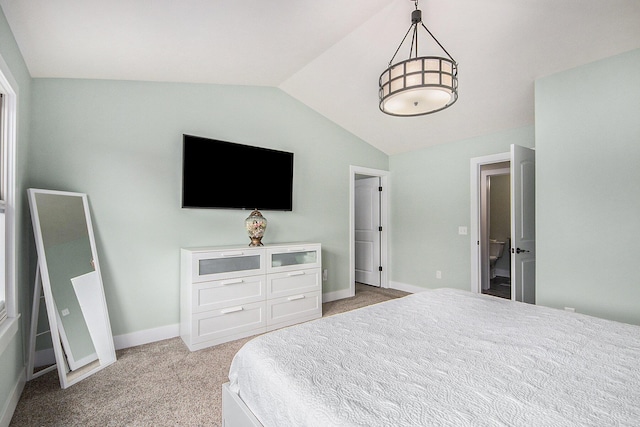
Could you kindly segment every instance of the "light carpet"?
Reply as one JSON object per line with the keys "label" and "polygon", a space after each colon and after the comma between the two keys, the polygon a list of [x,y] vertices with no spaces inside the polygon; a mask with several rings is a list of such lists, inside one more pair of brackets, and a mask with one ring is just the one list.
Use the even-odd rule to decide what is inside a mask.
{"label": "light carpet", "polygon": [[[37,426],[221,426],[221,385],[228,381],[228,372],[233,356],[251,337],[222,344],[191,353],[178,337],[117,351],[117,362],[86,379],[64,390],[60,388],[57,372],[51,372],[27,383],[9,427]],[[323,304],[323,317],[332,315],[407,295],[405,292],[389,289],[383,289],[357,284],[356,296]]]}

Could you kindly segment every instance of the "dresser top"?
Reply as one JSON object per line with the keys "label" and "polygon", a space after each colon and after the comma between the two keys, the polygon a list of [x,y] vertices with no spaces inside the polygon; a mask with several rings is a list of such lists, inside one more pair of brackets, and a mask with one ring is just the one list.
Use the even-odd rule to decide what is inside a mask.
{"label": "dresser top", "polygon": [[320,245],[320,243],[314,242],[291,242],[289,243],[267,244],[260,246],[239,245],[212,246],[200,247],[191,247],[181,248],[181,250],[191,252],[206,252],[220,250],[252,250],[269,249],[286,248],[304,246]]}

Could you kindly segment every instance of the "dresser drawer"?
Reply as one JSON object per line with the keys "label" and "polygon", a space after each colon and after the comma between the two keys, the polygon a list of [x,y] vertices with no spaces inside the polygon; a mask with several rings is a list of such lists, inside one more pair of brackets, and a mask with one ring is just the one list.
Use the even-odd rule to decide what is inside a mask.
{"label": "dresser drawer", "polygon": [[267,298],[275,298],[308,292],[321,291],[321,268],[302,270],[270,274],[267,275]]}
{"label": "dresser drawer", "polygon": [[320,291],[303,293],[275,299],[267,301],[267,325],[269,330],[274,329],[317,318],[322,317],[322,296]]}
{"label": "dresser drawer", "polygon": [[256,328],[266,327],[266,318],[265,314],[266,302],[259,302],[257,303],[245,304],[194,314],[192,318],[192,343],[196,344],[201,342],[215,340],[227,336],[240,334],[244,332],[251,332],[260,333]]}
{"label": "dresser drawer", "polygon": [[309,244],[307,245],[299,245],[284,247],[271,248],[267,250],[267,273],[273,273],[315,268],[321,268],[321,246],[317,244]]}
{"label": "dresser drawer", "polygon": [[266,299],[265,293],[266,289],[265,279],[264,275],[256,276],[244,277],[204,282],[197,283],[192,285],[192,312],[196,313],[214,309],[263,301]]}
{"label": "dresser drawer", "polygon": [[265,255],[264,251],[253,248],[247,248],[245,249],[234,249],[196,253],[191,257],[192,267],[192,283],[214,280],[251,276],[265,273]]}

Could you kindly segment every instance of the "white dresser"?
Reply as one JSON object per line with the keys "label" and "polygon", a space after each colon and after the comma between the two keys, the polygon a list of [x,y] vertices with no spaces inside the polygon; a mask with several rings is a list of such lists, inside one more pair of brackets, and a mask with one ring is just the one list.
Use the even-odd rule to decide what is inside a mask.
{"label": "white dresser", "polygon": [[321,245],[316,243],[290,243],[257,247],[246,246],[187,248],[181,249],[180,336],[191,351],[321,317],[322,305]]}

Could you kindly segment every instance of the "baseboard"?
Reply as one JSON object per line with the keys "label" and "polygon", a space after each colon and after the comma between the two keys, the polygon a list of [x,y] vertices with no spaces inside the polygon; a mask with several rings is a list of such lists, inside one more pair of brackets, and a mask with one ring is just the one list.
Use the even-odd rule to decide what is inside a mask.
{"label": "baseboard", "polygon": [[[115,349],[118,350],[172,338],[179,336],[179,324],[175,324],[136,332],[128,334],[124,334],[113,337]],[[47,366],[56,363],[55,356],[53,348],[36,351],[34,362],[35,367]]]}
{"label": "baseboard", "polygon": [[56,363],[55,354],[53,348],[46,348],[48,349],[40,350],[36,351],[34,359],[34,367],[48,366]]}
{"label": "baseboard", "polygon": [[0,421],[0,427],[7,427],[9,426],[14,413],[25,385],[26,381],[26,368],[23,368],[18,381],[11,392],[9,397],[3,410],[1,414]]}
{"label": "baseboard", "polygon": [[404,292],[415,293],[421,292],[427,290],[426,288],[421,287],[400,282],[390,281],[389,283],[389,287],[393,289],[404,291]]}
{"label": "baseboard", "polygon": [[498,269],[496,268],[495,270],[496,276],[505,277],[510,277],[510,270],[506,269]]}
{"label": "baseboard", "polygon": [[179,336],[179,324],[174,324],[165,326],[122,335],[114,336],[114,343],[116,350],[137,346],[163,340],[173,338]]}
{"label": "baseboard", "polygon": [[323,293],[322,298],[322,302],[324,303],[338,300],[351,297],[353,296],[348,288],[344,290],[336,291],[327,293]]}

